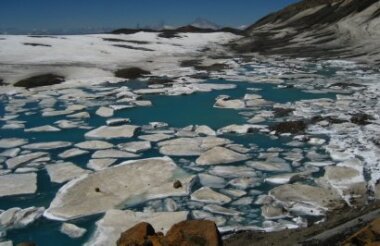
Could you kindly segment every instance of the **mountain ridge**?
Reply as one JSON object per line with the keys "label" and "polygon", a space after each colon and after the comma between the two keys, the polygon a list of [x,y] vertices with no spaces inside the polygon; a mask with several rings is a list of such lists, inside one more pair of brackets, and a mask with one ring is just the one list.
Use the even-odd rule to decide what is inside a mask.
{"label": "mountain ridge", "polygon": [[233,43],[232,47],[240,53],[258,53],[266,55],[282,55],[294,57],[308,57],[342,59],[354,59],[359,61],[380,64],[380,41],[380,0],[305,0],[300,2],[293,4],[277,12],[268,15],[262,18],[245,30],[248,37],[243,38]]}

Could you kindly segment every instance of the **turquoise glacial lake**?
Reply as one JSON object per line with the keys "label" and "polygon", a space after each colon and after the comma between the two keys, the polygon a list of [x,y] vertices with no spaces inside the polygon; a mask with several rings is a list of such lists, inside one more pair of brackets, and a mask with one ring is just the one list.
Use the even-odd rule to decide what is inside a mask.
{"label": "turquoise glacial lake", "polygon": [[[181,128],[190,125],[206,125],[215,130],[231,124],[247,124],[247,118],[242,113],[250,113],[255,114],[255,110],[241,110],[214,108],[215,98],[221,95],[227,95],[234,99],[242,99],[246,93],[252,93],[261,95],[263,99],[277,103],[285,103],[311,99],[324,98],[335,99],[336,95],[332,93],[326,93],[318,94],[308,93],[296,88],[279,88],[275,85],[271,84],[241,82],[220,80],[210,80],[206,83],[232,83],[237,85],[236,89],[220,90],[209,92],[200,92],[185,96],[150,95],[142,98],[152,101],[153,107],[137,107],[116,111],[113,118],[129,118],[132,124],[141,126],[146,125],[150,122],[166,122],[170,127]],[[58,231],[62,223],[41,218],[31,225],[22,229],[15,229],[7,231],[5,238],[12,241],[16,244],[25,241],[32,241],[41,246],[72,246],[81,245],[89,239],[95,228],[95,222],[103,216],[97,215],[70,222],[87,229],[87,233],[81,239],[72,239]],[[4,210],[15,207],[26,208],[32,206],[42,206],[47,208],[57,192],[62,185],[51,183],[47,171],[43,169],[38,172],[38,191],[32,195],[4,197],[0,199],[0,209]],[[27,138],[30,143],[54,141],[68,141],[75,143],[86,141],[84,134],[89,130],[85,129],[64,129],[59,132],[28,133],[21,129],[0,129],[0,138]],[[250,147],[254,146],[252,154],[254,159],[258,157],[259,153],[270,148],[280,148],[285,151],[295,148],[288,145],[292,137],[274,137],[268,134],[255,132],[243,135],[228,134],[221,136],[230,139],[235,143]],[[44,125],[53,125],[58,120],[67,119],[66,116],[48,117],[41,117],[41,109],[37,102],[29,102],[23,106],[24,112],[19,113],[15,120],[25,122],[25,129]],[[263,221],[261,217],[260,206],[252,204],[247,206],[233,207],[245,212],[243,218],[239,223],[246,225],[259,225]],[[106,119],[95,115],[98,106],[88,108],[91,118],[83,120],[85,124],[94,128],[105,125]],[[189,172],[196,174],[208,171],[207,167],[199,171],[188,168],[187,164],[196,158],[173,158],[178,164]],[[82,156],[71,158],[64,161],[70,161],[83,168],[91,158],[91,153]],[[190,198],[185,197],[181,198],[174,198],[181,210],[192,210],[186,205]],[[12,104],[15,98],[2,97],[0,113],[4,115],[6,106]],[[155,144],[152,149],[143,153],[142,158],[161,156]],[[146,82],[125,82],[124,84],[106,85],[115,89],[122,85],[143,87]],[[275,186],[263,183],[253,189],[264,193]],[[69,148],[49,151],[53,163],[59,160],[58,154]],[[56,110],[64,109],[69,102],[57,98],[58,102],[55,106]],[[141,212],[151,201],[131,208],[125,208]],[[112,104],[113,97],[94,99],[99,102],[103,100]],[[120,140],[108,140],[115,145],[126,141]],[[232,225],[236,222],[227,218],[227,225]],[[306,151],[310,146],[305,145],[298,148]],[[246,197],[254,193],[248,188]],[[115,165],[125,161],[125,159],[119,159]],[[200,187],[200,184],[195,184],[193,190]],[[271,107],[258,109],[259,110],[270,110]],[[261,124],[272,124],[272,122],[262,122]],[[315,150],[323,155],[323,150]],[[244,163],[237,163],[233,165],[244,165]],[[274,174],[261,173],[264,176]],[[127,141],[135,141],[136,137]],[[92,91],[91,87],[85,90]],[[252,92],[251,88],[257,89]]]}

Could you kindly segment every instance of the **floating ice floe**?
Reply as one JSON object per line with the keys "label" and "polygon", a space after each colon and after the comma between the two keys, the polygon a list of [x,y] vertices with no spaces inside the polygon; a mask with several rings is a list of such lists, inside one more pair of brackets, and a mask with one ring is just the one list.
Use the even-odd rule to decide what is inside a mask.
{"label": "floating ice floe", "polygon": [[249,205],[253,204],[253,198],[251,197],[245,197],[238,199],[231,203],[231,205],[236,206],[251,206]]}
{"label": "floating ice floe", "polygon": [[0,226],[2,230],[17,229],[19,229],[24,228],[33,223],[41,217],[42,217],[43,213],[46,209],[42,207],[37,208],[35,207],[30,207],[25,209],[17,208],[12,208],[5,211],[0,211]]}
{"label": "floating ice floe", "polygon": [[266,161],[247,161],[246,164],[251,167],[257,170],[271,172],[289,172],[292,170],[291,169],[290,165],[283,161],[280,161],[281,159],[278,161],[273,159],[269,159]]}
{"label": "floating ice floe", "polygon": [[172,135],[165,134],[161,133],[157,133],[157,134],[146,135],[142,135],[138,137],[139,139],[147,141],[157,143],[155,142],[159,142],[173,138],[175,137]]}
{"label": "floating ice floe", "polygon": [[75,146],[82,149],[91,150],[98,150],[109,149],[114,147],[114,145],[108,142],[95,140],[93,141],[87,141],[75,144]]}
{"label": "floating ice floe", "polygon": [[45,142],[29,144],[22,146],[23,149],[34,150],[51,150],[65,148],[69,147],[73,144],[71,142],[61,141],[55,141],[51,142]]}
{"label": "floating ice floe", "polygon": [[328,189],[320,187],[301,184],[287,184],[280,186],[273,189],[268,194],[273,197],[277,201],[282,204],[284,209],[297,215],[309,215],[311,216],[316,215],[318,216],[323,215],[329,210],[339,209],[344,205],[343,201],[337,193]]}
{"label": "floating ice floe", "polygon": [[21,123],[9,123],[8,121],[8,123],[2,126],[1,129],[8,130],[24,129],[25,127],[25,125]]}
{"label": "floating ice floe", "polygon": [[253,188],[262,184],[262,179],[257,177],[246,177],[242,176],[244,177],[238,177],[233,179],[228,182],[228,184],[236,188],[242,189]]}
{"label": "floating ice floe", "polygon": [[69,105],[66,109],[66,110],[73,111],[79,111],[84,110],[88,107],[87,106],[78,104],[71,104],[73,105]]}
{"label": "floating ice floe", "polygon": [[70,110],[61,110],[57,111],[53,110],[54,111],[46,111],[42,113],[42,116],[47,117],[53,117],[57,116],[68,115],[74,113],[74,111]]}
{"label": "floating ice floe", "polygon": [[147,107],[152,106],[152,102],[148,100],[136,100],[138,101],[133,101],[133,104],[137,106],[143,107]]}
{"label": "floating ice floe", "polygon": [[199,165],[209,165],[228,164],[233,163],[250,159],[250,156],[245,154],[241,154],[228,149],[223,147],[215,147],[201,154],[196,160],[196,164]]}
{"label": "floating ice floe", "polygon": [[335,163],[331,161],[311,161],[309,162],[305,162],[305,165],[308,166],[323,167],[328,166],[336,164]]}
{"label": "floating ice floe", "polygon": [[166,233],[171,227],[173,225],[182,221],[187,220],[188,212],[171,212],[149,213],[135,212],[127,210],[126,211],[116,210],[110,210],[106,212],[103,218],[96,223],[96,229],[90,240],[84,245],[89,246],[96,246],[115,245],[120,236],[122,232],[131,228],[137,224],[141,222],[146,222],[150,224],[157,230],[161,232]]}
{"label": "floating ice floe", "polygon": [[86,229],[82,228],[79,227],[73,224],[67,223],[63,223],[61,227],[60,228],[60,232],[70,237],[71,238],[79,238],[83,236],[87,231]]}
{"label": "floating ice floe", "polygon": [[116,126],[112,127],[108,126],[102,126],[98,128],[86,133],[85,136],[88,138],[110,139],[121,138],[132,138],[135,134],[136,130],[140,128],[138,126],[130,125],[124,125],[122,126]]}
{"label": "floating ice floe", "polygon": [[229,178],[244,177],[256,177],[257,175],[254,169],[244,166],[216,166],[212,168],[211,168],[209,172],[213,175]]}
{"label": "floating ice floe", "polygon": [[194,131],[194,127],[195,126],[191,125],[189,126],[188,126],[178,130],[175,134],[175,136],[179,137],[180,138],[193,138],[199,136],[199,134]]}
{"label": "floating ice floe", "polygon": [[25,132],[57,132],[61,131],[60,129],[53,126],[47,125],[43,126],[37,127],[26,129],[25,128]]}
{"label": "floating ice floe", "polygon": [[33,153],[17,156],[6,161],[6,165],[8,169],[14,169],[22,165],[39,158],[48,156],[48,153],[44,152],[37,152]]}
{"label": "floating ice floe", "polygon": [[239,198],[244,196],[247,195],[247,192],[242,190],[235,189],[229,188],[231,189],[223,189],[219,191],[223,193],[224,194],[225,194],[234,198]]}
{"label": "floating ice floe", "polygon": [[208,126],[204,125],[200,125],[202,126],[196,126],[194,131],[199,135],[212,136],[216,136],[216,132]]}
{"label": "floating ice floe", "polygon": [[245,101],[238,99],[232,100],[225,98],[219,98],[221,99],[217,99],[214,105],[214,107],[219,108],[236,109],[245,109],[246,107]]}
{"label": "floating ice floe", "polygon": [[212,148],[217,146],[221,146],[232,142],[228,139],[213,137],[211,136],[209,137],[184,138],[179,138],[158,143],[158,145],[160,148],[160,153],[164,155],[175,156],[198,156],[204,152]]}
{"label": "floating ice floe", "polygon": [[199,189],[191,194],[191,200],[192,200],[200,202],[208,203],[223,204],[231,202],[231,198],[227,196],[222,194],[215,191],[210,188],[206,187],[203,187]]}
{"label": "floating ice floe", "polygon": [[104,107],[100,107],[95,113],[99,116],[101,117],[108,118],[113,116],[114,114],[114,110],[112,108]]}
{"label": "floating ice floe", "polygon": [[290,183],[291,181],[295,181],[304,179],[310,175],[312,173],[310,172],[301,172],[299,173],[293,173],[281,174],[272,176],[265,179],[265,182],[267,182],[271,184],[276,184],[278,185]]}
{"label": "floating ice floe", "polygon": [[116,162],[117,160],[118,159],[107,158],[105,159],[92,159],[88,161],[87,167],[96,171],[97,171],[108,168],[110,166]]}
{"label": "floating ice floe", "polygon": [[346,166],[329,166],[325,168],[325,175],[317,181],[319,183],[334,190],[341,195],[344,200],[350,205],[354,203],[364,205],[367,201],[368,192],[367,188],[367,184],[364,178],[363,171],[363,167],[358,167],[362,170]]}
{"label": "floating ice floe", "polygon": [[231,216],[235,216],[240,215],[240,212],[237,211],[233,209],[226,208],[216,204],[211,204],[204,206],[204,210],[208,211],[212,213],[217,214]]}
{"label": "floating ice floe", "polygon": [[72,149],[67,150],[59,154],[58,156],[63,159],[66,159],[79,156],[84,155],[90,153],[87,151],[76,148],[72,148]]}
{"label": "floating ice floe", "polygon": [[87,112],[80,112],[78,113],[67,115],[68,118],[81,119],[87,119],[91,117],[89,113]]}
{"label": "floating ice floe", "polygon": [[4,151],[0,153],[1,158],[2,157],[5,157],[12,158],[17,156],[21,151],[21,149],[19,148],[13,148],[5,150]]}
{"label": "floating ice floe", "polygon": [[134,153],[138,153],[143,152],[148,150],[152,147],[150,142],[148,141],[137,141],[133,142],[130,142],[118,145],[119,148],[126,151]]}
{"label": "floating ice floe", "polygon": [[28,173],[37,172],[38,170],[38,168],[30,167],[20,167],[22,168],[18,168],[13,172],[16,173]]}
{"label": "floating ice floe", "polygon": [[164,198],[171,196],[185,196],[189,194],[189,190],[194,177],[186,173],[181,169],[168,157],[163,157],[132,161],[128,161],[116,166],[111,167],[88,175],[85,175],[68,183],[61,188],[45,213],[46,218],[58,220],[68,220],[94,214],[104,212],[117,206],[124,205],[124,206],[133,205],[152,199]]}
{"label": "floating ice floe", "polygon": [[275,220],[285,218],[289,216],[289,213],[284,210],[281,206],[275,206],[271,204],[272,205],[265,205],[261,207],[262,215],[265,219]]}
{"label": "floating ice floe", "polygon": [[130,158],[138,158],[140,155],[120,150],[112,149],[108,149],[104,150],[99,150],[93,153],[91,157],[95,159],[108,158],[117,158],[115,159],[121,158],[125,158],[123,159]]}
{"label": "floating ice floe", "polygon": [[90,172],[89,170],[85,170],[74,164],[70,162],[66,162],[66,163],[53,164],[49,165],[46,166],[47,171],[50,178],[51,182],[56,183],[64,183],[68,181],[79,177]]}
{"label": "floating ice floe", "polygon": [[223,188],[226,186],[226,182],[223,178],[207,174],[203,173],[199,173],[201,174],[198,174],[199,180],[202,185],[206,187],[217,188]]}
{"label": "floating ice floe", "polygon": [[236,152],[243,154],[247,154],[253,150],[249,148],[245,148],[244,145],[238,144],[229,144],[225,146],[227,147],[227,148]]}
{"label": "floating ice floe", "polygon": [[27,139],[15,138],[2,138],[4,139],[0,139],[0,148],[8,149],[9,148],[15,148],[24,145],[28,143],[28,141]]}
{"label": "floating ice floe", "polygon": [[211,213],[200,210],[194,210],[192,211],[192,215],[195,219],[202,220],[210,220],[215,222],[217,226],[222,226],[226,224],[227,220],[227,219],[221,216],[217,216],[212,214]]}
{"label": "floating ice floe", "polygon": [[27,174],[11,174],[0,176],[0,197],[10,196],[21,195],[33,194],[36,192],[37,188],[37,174],[33,173],[29,173]]}
{"label": "floating ice floe", "polygon": [[127,124],[131,122],[129,118],[116,118],[114,119],[110,119],[106,121],[106,124],[109,126],[119,126]]}
{"label": "floating ice floe", "polygon": [[59,128],[64,129],[75,129],[80,127],[80,124],[77,122],[75,122],[67,120],[59,120],[53,123],[59,127]]}
{"label": "floating ice floe", "polygon": [[326,143],[326,140],[325,139],[315,138],[311,138],[308,142],[309,144],[314,145],[322,145]]}

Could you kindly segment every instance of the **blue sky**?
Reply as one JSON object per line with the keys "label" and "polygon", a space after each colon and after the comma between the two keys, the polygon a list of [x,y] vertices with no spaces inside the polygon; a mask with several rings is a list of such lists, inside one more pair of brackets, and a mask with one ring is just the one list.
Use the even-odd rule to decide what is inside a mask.
{"label": "blue sky", "polygon": [[93,28],[108,27],[112,28],[121,27],[136,27],[137,23],[142,26],[147,25],[154,25],[163,21],[167,24],[174,25],[181,25],[189,23],[198,17],[202,17],[222,25],[231,26],[238,26],[251,23],[265,15],[297,1],[298,0],[0,0],[0,29],[11,28],[15,28],[24,30],[43,29],[60,29]]}

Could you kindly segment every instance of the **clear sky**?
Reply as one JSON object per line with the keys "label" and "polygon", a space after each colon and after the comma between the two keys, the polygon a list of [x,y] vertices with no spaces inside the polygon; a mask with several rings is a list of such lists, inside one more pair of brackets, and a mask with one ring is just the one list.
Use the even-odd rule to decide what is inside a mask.
{"label": "clear sky", "polygon": [[204,18],[221,25],[237,27],[241,25],[248,25],[265,15],[297,1],[298,0],[0,0],[0,29],[6,29],[13,28],[21,30],[48,29],[67,29],[71,30],[81,28],[103,28],[136,27],[137,23],[141,26],[150,25],[156,25],[162,22],[169,25],[181,25],[189,23],[198,17]]}

